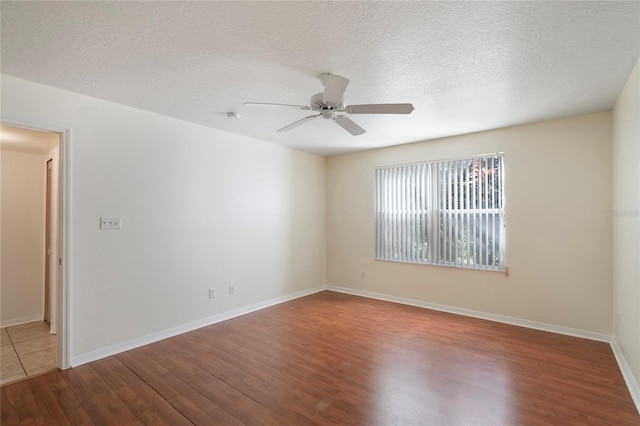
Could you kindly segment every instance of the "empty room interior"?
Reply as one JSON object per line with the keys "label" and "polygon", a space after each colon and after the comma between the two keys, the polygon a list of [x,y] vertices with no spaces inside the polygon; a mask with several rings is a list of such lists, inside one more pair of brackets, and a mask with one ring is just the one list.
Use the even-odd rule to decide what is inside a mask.
{"label": "empty room interior", "polygon": [[640,424],[640,1],[533,2],[62,2],[0,2],[2,159],[0,316],[2,332],[1,424],[224,425],[495,425]]}

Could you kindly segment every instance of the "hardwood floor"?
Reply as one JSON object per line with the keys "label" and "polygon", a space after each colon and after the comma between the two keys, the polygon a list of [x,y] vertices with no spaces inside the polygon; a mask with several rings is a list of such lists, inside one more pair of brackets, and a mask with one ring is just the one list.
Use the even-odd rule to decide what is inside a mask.
{"label": "hardwood floor", "polygon": [[640,425],[640,419],[608,344],[325,291],[61,372],[56,372],[1,387],[1,425],[29,424],[110,425],[301,425],[324,424],[394,425]]}

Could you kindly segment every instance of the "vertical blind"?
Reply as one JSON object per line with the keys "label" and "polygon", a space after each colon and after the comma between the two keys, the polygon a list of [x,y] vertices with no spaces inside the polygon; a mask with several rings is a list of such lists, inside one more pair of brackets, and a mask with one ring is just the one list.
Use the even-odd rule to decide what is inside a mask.
{"label": "vertical blind", "polygon": [[381,168],[375,170],[376,210],[376,259],[503,271],[505,264],[504,172],[503,153],[464,159]]}

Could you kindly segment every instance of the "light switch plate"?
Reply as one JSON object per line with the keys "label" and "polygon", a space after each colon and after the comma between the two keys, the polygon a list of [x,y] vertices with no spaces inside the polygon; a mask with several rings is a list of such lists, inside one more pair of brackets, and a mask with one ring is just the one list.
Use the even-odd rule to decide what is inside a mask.
{"label": "light switch plate", "polygon": [[100,229],[103,230],[117,230],[121,229],[121,218],[117,217],[101,217],[100,220]]}

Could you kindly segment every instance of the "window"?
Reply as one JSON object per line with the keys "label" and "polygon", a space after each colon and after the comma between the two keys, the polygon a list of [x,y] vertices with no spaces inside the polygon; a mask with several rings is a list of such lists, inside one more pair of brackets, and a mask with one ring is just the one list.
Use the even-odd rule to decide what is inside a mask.
{"label": "window", "polygon": [[404,262],[421,263],[470,268],[503,271],[505,263],[504,176],[504,162],[503,153],[464,159],[380,168],[375,170],[376,203],[376,259]]}

